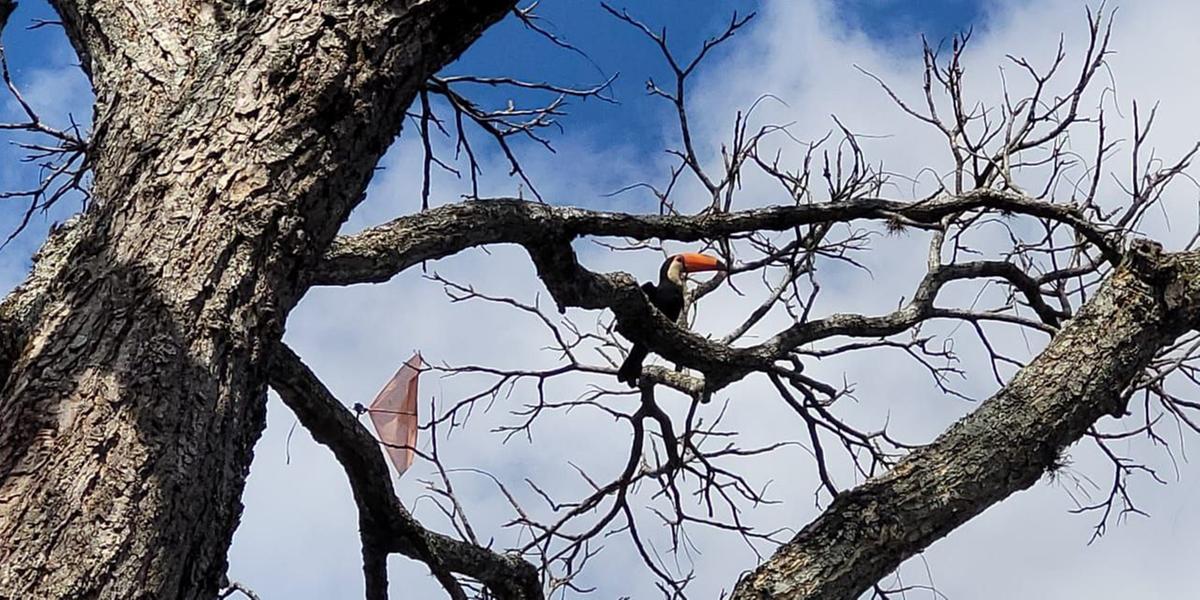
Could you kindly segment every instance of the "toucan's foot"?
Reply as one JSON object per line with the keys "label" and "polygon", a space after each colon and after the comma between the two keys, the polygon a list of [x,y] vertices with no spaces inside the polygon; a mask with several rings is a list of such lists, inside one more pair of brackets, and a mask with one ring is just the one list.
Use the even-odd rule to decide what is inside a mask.
{"label": "toucan's foot", "polygon": [[641,377],[643,362],[647,354],[645,347],[635,343],[618,370],[617,375],[618,381],[625,383],[632,388],[636,388]]}

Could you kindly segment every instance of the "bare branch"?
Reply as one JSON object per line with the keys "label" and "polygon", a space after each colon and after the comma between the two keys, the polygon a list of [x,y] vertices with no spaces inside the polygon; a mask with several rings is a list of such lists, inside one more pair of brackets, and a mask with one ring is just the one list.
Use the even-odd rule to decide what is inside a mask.
{"label": "bare branch", "polygon": [[[1029,366],[1021,370],[1006,387],[938,438],[932,445],[913,452],[892,470],[836,497],[827,510],[775,553],[771,559],[741,580],[731,598],[802,597],[816,600],[857,597],[908,558],[991,505],[1032,484],[1056,464],[1063,449],[1086,434],[1096,420],[1105,415],[1121,416],[1125,410],[1122,391],[1160,350],[1195,323],[1191,293],[1165,305],[1158,300],[1166,281],[1174,277],[1194,278],[1200,274],[1200,254],[1161,256],[1141,245],[1127,263]],[[1142,310],[1156,316],[1142,319]]]}
{"label": "bare branch", "polygon": [[417,522],[395,496],[389,472],[377,442],[354,417],[352,412],[337,400],[289,348],[280,343],[272,356],[271,385],[318,442],[329,447],[345,470],[358,504],[369,598],[386,598],[386,572],[379,569],[387,552],[398,552],[426,564],[452,596],[464,597],[460,585],[451,573],[463,574],[484,583],[499,599],[539,599],[543,597],[540,583],[532,567],[517,557],[500,555],[474,544],[460,541],[427,530]]}
{"label": "bare branch", "polygon": [[1101,251],[1111,265],[1120,262],[1120,242],[1069,207],[1045,203],[1011,192],[980,190],[959,196],[943,196],[913,203],[874,198],[866,198],[821,204],[778,206],[719,214],[688,216],[635,215],[547,205],[514,199],[467,201],[443,206],[336,240],[322,263],[316,266],[308,276],[312,285],[342,285],[384,281],[414,264],[448,256],[467,248],[497,243],[535,243],[551,237],[604,236],[691,241],[757,231],[782,231],[801,226],[832,222],[850,222],[862,219],[886,221],[901,217],[915,223],[937,224],[944,216],[985,208],[1048,219],[1068,225]]}

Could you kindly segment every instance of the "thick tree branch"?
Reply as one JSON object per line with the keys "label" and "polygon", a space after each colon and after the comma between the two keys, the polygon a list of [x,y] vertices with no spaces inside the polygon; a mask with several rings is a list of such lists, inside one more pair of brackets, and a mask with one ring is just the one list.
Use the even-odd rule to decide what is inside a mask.
{"label": "thick tree branch", "polygon": [[541,586],[535,569],[519,557],[498,554],[482,547],[426,530],[396,498],[389,473],[378,443],[343,404],[339,402],[290,348],[280,342],[276,347],[272,357],[270,384],[318,442],[330,448],[346,472],[359,510],[360,526],[364,547],[364,569],[368,585],[368,598],[374,590],[380,598],[386,597],[386,552],[396,552],[426,563],[446,586],[457,586],[447,571],[468,576],[483,583],[499,598],[515,600],[542,599]]}
{"label": "thick tree branch", "polygon": [[324,258],[308,275],[311,285],[342,285],[385,281],[414,264],[447,256],[471,247],[500,243],[533,244],[551,237],[610,236],[695,241],[754,231],[781,231],[812,224],[869,219],[891,221],[898,219],[914,223],[935,224],[944,216],[976,209],[986,208],[1053,220],[1068,225],[1099,250],[1112,265],[1120,260],[1120,242],[1068,206],[1052,204],[1007,191],[983,189],[956,196],[941,196],[917,202],[904,202],[875,198],[765,208],[690,216],[635,215],[549,205],[513,199],[465,201],[406,216],[353,235],[337,238]]}
{"label": "thick tree branch", "polygon": [[626,273],[598,274],[582,267],[568,241],[546,239],[544,235],[542,241],[525,245],[540,277],[563,312],[567,306],[589,309],[611,309],[617,320],[617,330],[627,337],[646,343],[664,358],[702,371],[705,375],[705,394],[709,394],[739,379],[754,370],[767,370],[775,358],[767,347],[736,348],[705,338],[677,325],[654,308],[635,280]]}
{"label": "thick tree branch", "polygon": [[1066,207],[1051,205],[1006,192],[985,190],[960,196],[906,203],[875,199],[771,208],[696,216],[637,216],[547,205],[511,199],[462,202],[398,219],[356,235],[339,238],[311,277],[313,283],[345,283],[382,280],[420,261],[441,258],[468,247],[493,243],[519,243],[527,248],[542,279],[562,311],[566,306],[613,310],[621,333],[644,342],[665,358],[701,370],[706,376],[706,390],[709,394],[755,370],[768,371],[774,362],[802,344],[841,335],[882,336],[897,334],[930,317],[963,318],[961,314],[934,308],[936,294],[948,280],[1001,276],[1021,291],[1049,331],[1053,331],[1061,315],[1043,302],[1035,281],[1009,263],[989,262],[943,265],[928,273],[907,307],[883,316],[837,314],[818,320],[800,322],[759,345],[739,349],[709,340],[674,325],[653,309],[633,279],[624,274],[598,274],[581,267],[569,242],[580,234],[694,240],[756,230],[781,230],[807,224],[860,219],[903,219],[910,222],[935,223],[945,215],[986,207],[1056,219],[1077,228],[1081,235],[1096,240],[1105,255],[1114,253],[1119,244]]}
{"label": "thick tree branch", "polygon": [[1194,325],[1200,286],[1200,253],[1161,256],[1155,245],[1141,241],[1093,300],[1057,335],[1041,355],[1021,371],[1002,390],[939,437],[934,443],[912,453],[891,471],[837,496],[825,512],[779,549],[773,557],[740,581],[732,597],[738,600],[789,599],[826,600],[855,598],[907,559],[995,503],[1035,483],[1043,474],[1061,464],[1062,451],[1083,436],[1097,419],[1105,415],[1121,416],[1125,410],[1123,390],[1140,374],[1157,352]]}
{"label": "thick tree branch", "polygon": [[12,0],[0,0],[0,30],[1,32],[6,25],[10,16],[17,6],[16,2]]}

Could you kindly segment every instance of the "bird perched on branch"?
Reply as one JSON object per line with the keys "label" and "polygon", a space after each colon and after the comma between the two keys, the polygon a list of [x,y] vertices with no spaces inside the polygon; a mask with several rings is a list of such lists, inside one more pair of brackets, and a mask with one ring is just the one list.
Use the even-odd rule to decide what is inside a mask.
{"label": "bird perched on branch", "polygon": [[[707,271],[727,271],[727,266],[720,259],[700,253],[687,252],[669,256],[661,267],[658,284],[648,283],[642,284],[642,289],[652,304],[671,321],[677,320],[684,306],[686,280],[688,273]],[[642,372],[642,364],[649,351],[644,344],[635,341],[628,355],[618,370],[618,381],[625,382],[631,387],[636,387]]]}

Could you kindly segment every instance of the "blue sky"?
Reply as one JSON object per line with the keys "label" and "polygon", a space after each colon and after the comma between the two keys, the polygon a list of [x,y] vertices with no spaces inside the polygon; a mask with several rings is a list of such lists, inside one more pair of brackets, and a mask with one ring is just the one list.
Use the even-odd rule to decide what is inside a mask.
{"label": "blue sky", "polygon": [[[560,50],[523,27],[520,22],[512,18],[493,28],[446,72],[514,76],[584,86],[617,74],[611,93],[619,105],[597,102],[575,103],[570,121],[571,130],[651,152],[664,144],[653,134],[661,129],[662,115],[667,108],[661,100],[646,96],[644,84],[650,78],[661,84],[671,83],[671,74],[652,43],[644,35],[609,15],[596,1],[543,2],[539,9],[548,28],[586,53],[591,60]],[[897,51],[917,49],[921,33],[935,42],[971,26],[980,15],[983,3],[966,0],[933,0],[918,2],[899,0],[855,0],[841,5],[837,16],[844,24],[897,47]],[[611,2],[615,9],[627,8],[632,15],[653,28],[667,27],[669,44],[678,57],[686,59],[694,55],[705,40],[722,31],[734,13],[742,15],[757,13],[758,23],[774,17],[759,1],[720,2],[712,0],[658,0],[651,2]],[[734,41],[713,54],[714,60],[738,42]]]}
{"label": "blue sky", "polygon": [[[1085,4],[1074,0],[1011,3],[889,0],[722,2],[707,0],[615,1],[652,26],[667,26],[671,47],[685,57],[726,23],[735,7],[742,13],[761,11],[756,22],[714,55],[692,88],[701,146],[718,146],[735,110],[762,93],[777,93],[790,104],[773,114],[796,121],[803,138],[817,138],[832,126],[827,116],[835,112],[868,131],[892,136],[871,141],[872,150],[909,175],[940,157],[925,130],[905,121],[852,66],[864,65],[911,90],[922,32],[934,42],[973,25],[981,47],[972,72],[987,85],[1006,52],[1028,53],[1044,62],[1060,31],[1077,36]],[[930,550],[928,559],[940,589],[954,598],[1067,597],[1182,597],[1198,583],[1182,565],[1200,528],[1189,507],[1200,497],[1200,485],[1185,470],[1182,483],[1142,489],[1154,519],[1132,522],[1089,547],[1090,519],[1065,515],[1070,505],[1060,486],[1042,484],[990,511]],[[602,193],[662,172],[663,150],[676,142],[668,107],[643,92],[645,79],[668,80],[664,67],[648,40],[602,12],[592,0],[543,0],[540,12],[553,30],[588,53],[592,61],[558,50],[510,18],[491,30],[446,73],[515,76],[583,86],[619,72],[611,92],[618,105],[590,101],[572,106],[553,155],[526,143],[518,148],[550,202],[609,206]],[[438,287],[411,271],[388,284],[312,292],[289,320],[288,340],[346,403],[368,400],[402,360],[417,346],[435,359],[492,364],[543,364],[542,346],[508,313],[447,302]],[[268,598],[356,597],[361,586],[353,505],[338,466],[301,432],[287,441],[294,418],[273,399],[248,486],[245,518],[231,551],[231,574]],[[1115,73],[1129,95],[1161,100],[1167,148],[1200,130],[1191,111],[1200,101],[1196,90],[1155,57],[1196,55],[1187,26],[1199,11],[1184,2],[1129,4],[1119,22]],[[91,100],[60,30],[23,30],[29,20],[55,18],[43,0],[23,0],[4,35],[15,77],[53,124],[64,124],[67,111],[86,122]],[[859,384],[860,404],[847,409],[862,419],[891,420],[917,438],[932,436],[972,406],[936,396],[918,371],[895,361],[873,359],[837,367]],[[515,478],[555,472],[565,452],[623,442],[625,433],[583,418],[538,431],[537,445],[499,444],[486,431],[504,416],[495,413],[443,449],[457,466],[483,465]],[[888,311],[915,281],[906,256],[920,266],[921,240],[881,239],[874,276],[834,271],[826,282],[836,303],[823,309]],[[419,158],[408,135],[385,157],[365,203],[346,227],[360,228],[417,209],[419,183],[413,176]],[[489,291],[532,300],[541,290],[521,253],[498,247],[486,259],[477,251],[430,265]],[[763,523],[795,527],[812,517],[811,470],[804,460],[760,466],[791,503],[777,512],[762,510]],[[67,201],[0,253],[0,288],[18,284],[49,223],[67,217],[79,205]],[[740,545],[727,542],[707,548],[703,585],[726,586],[755,559]],[[597,597],[647,597],[619,548],[601,558],[593,584],[627,585]],[[482,530],[498,533],[494,490],[465,479],[460,487]],[[762,408],[736,413],[731,418],[762,435],[789,435],[790,416]],[[396,598],[432,594],[422,568],[393,557]],[[656,257],[589,255],[590,266],[648,277],[657,267]],[[513,185],[494,151],[481,136],[476,143],[489,166],[484,193],[512,193]],[[13,149],[1,149],[0,184],[7,189],[32,182],[32,170],[13,166]],[[400,481],[399,494],[435,527],[436,515],[422,502],[417,473]],[[453,201],[464,186],[441,174],[434,184],[434,203]],[[424,388],[449,397],[463,391],[454,381],[436,380]],[[502,107],[509,92],[481,90],[476,99]],[[12,226],[20,206],[0,206],[0,231]],[[911,583],[925,583],[925,567],[918,563],[907,571]],[[466,345],[453,338],[479,329],[490,333]],[[977,365],[984,377],[970,389],[987,393],[988,368]],[[763,391],[750,385],[737,394],[757,399]],[[1181,199],[1179,211],[1195,212],[1191,198]],[[1081,451],[1075,464],[1085,469],[1090,457]],[[15,106],[7,101],[0,108],[13,119]]]}
{"label": "blue sky", "polygon": [[[457,62],[446,68],[446,74],[500,75],[588,87],[616,74],[610,93],[616,104],[593,100],[572,102],[569,117],[563,120],[571,135],[586,137],[597,144],[620,147],[626,152],[660,155],[674,131],[664,119],[670,107],[644,93],[647,79],[669,84],[670,73],[652,45],[643,35],[608,15],[597,2],[562,0],[541,2],[542,24],[585,52],[588,58],[561,50],[510,18],[494,27]],[[59,26],[29,29],[35,22],[56,20],[57,16],[45,0],[23,0],[3,36],[14,79],[51,123],[65,127],[68,112],[79,123],[90,123],[90,96],[73,52]],[[915,3],[898,0],[854,0],[839,7],[836,17],[842,24],[904,51],[914,51],[922,34],[936,41],[973,25],[980,17],[983,3],[964,0],[933,0]],[[650,27],[667,27],[670,46],[681,58],[693,56],[705,39],[720,31],[734,13],[758,13],[754,27],[772,18],[759,1],[721,2],[710,0],[661,0],[641,3],[611,3],[616,9],[627,8]],[[64,219],[78,209],[78,202],[65,201],[59,209],[38,217],[0,261],[33,253],[49,223]],[[522,98],[508,90],[476,89],[473,97],[486,105],[501,106],[511,97]],[[10,231],[20,219],[24,209],[11,203],[0,208],[0,231]],[[10,185],[30,185],[37,180],[34,169],[7,169],[5,182]],[[11,119],[21,116],[14,102],[5,100],[3,114]],[[734,44],[726,44],[706,64],[715,63]],[[524,153],[542,151],[536,147],[518,142]],[[10,147],[3,156],[11,161],[21,156]],[[30,85],[47,91],[30,95]]]}

